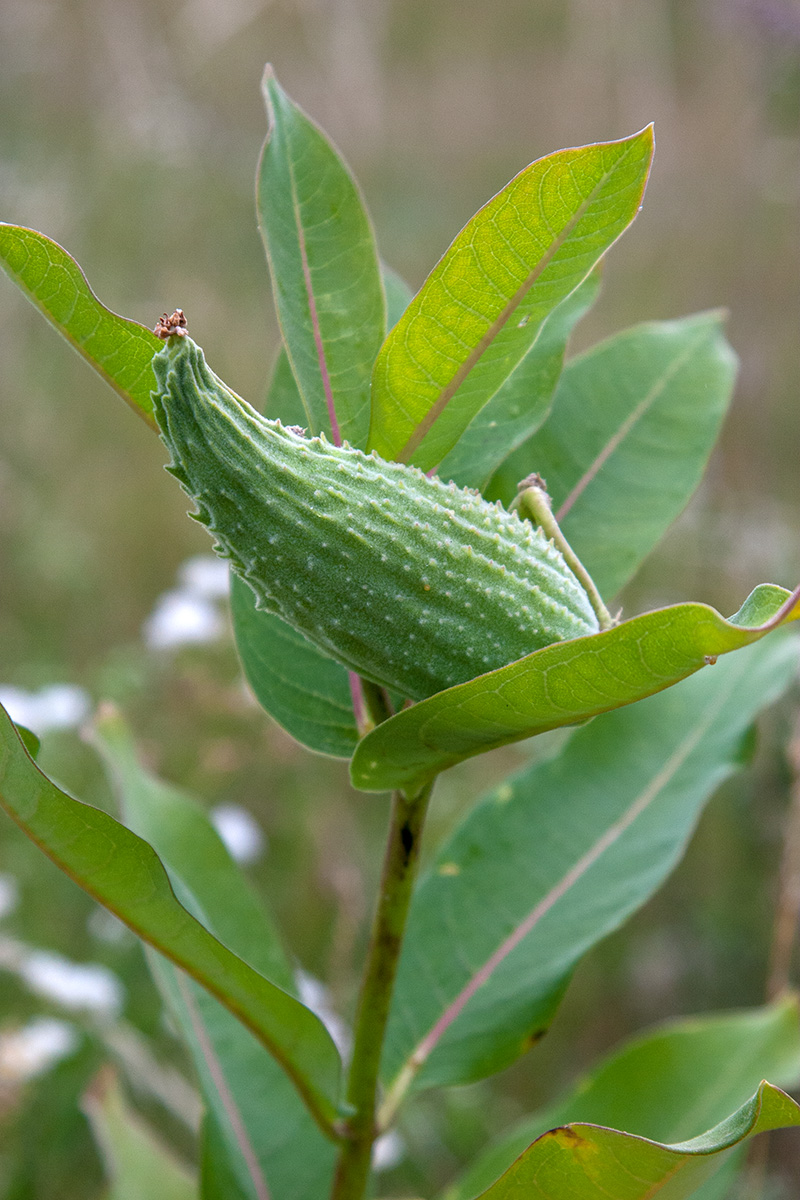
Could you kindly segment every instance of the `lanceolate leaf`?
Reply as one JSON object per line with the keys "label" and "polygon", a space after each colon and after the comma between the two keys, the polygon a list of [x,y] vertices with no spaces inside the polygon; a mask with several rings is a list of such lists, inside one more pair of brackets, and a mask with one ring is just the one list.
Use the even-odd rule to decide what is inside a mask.
{"label": "lanceolate leaf", "polygon": [[[151,970],[193,1059],[221,1146],[216,1152],[232,1169],[240,1191],[250,1200],[315,1200],[326,1192],[333,1163],[334,1145],[320,1133],[287,1077],[266,1049],[219,1002],[157,954],[148,954]],[[117,714],[105,712],[96,723],[96,738],[116,780],[128,825],[155,847],[187,907],[230,948],[286,990],[293,991],[293,976],[269,917],[198,803],[145,772],[138,763],[130,735]]]}
{"label": "lanceolate leaf", "polygon": [[276,616],[257,610],[253,591],[236,574],[231,573],[231,600],[233,624],[237,647],[248,682],[260,704],[277,722],[302,744],[319,753],[345,758],[352,756],[358,739],[347,669],[325,656],[302,635]]}
{"label": "lanceolate leaf", "polygon": [[[306,426],[307,416],[299,389],[285,348],[281,346],[275,361],[264,411],[267,418],[280,420],[284,425]],[[405,281],[394,271],[383,264],[382,277],[386,298],[386,309],[387,323],[390,329],[398,321],[410,301],[412,293]],[[329,436],[330,429],[327,423],[322,427]]]}
{"label": "lanceolate leaf", "polygon": [[262,84],[270,123],[257,175],[257,203],[260,227],[270,266],[276,307],[285,345],[313,433],[329,432],[335,442],[346,441],[363,448],[368,430],[370,373],[386,329],[385,300],[373,231],[354,180],[325,135],[288,99],[268,67]]}
{"label": "lanceolate leaf", "polygon": [[591,1122],[663,1142],[677,1142],[715,1125],[752,1095],[766,1076],[782,1087],[794,1088],[800,1078],[800,1015],[796,996],[789,995],[762,1009],[679,1019],[633,1038],[582,1079],[551,1107],[527,1119],[486,1152],[446,1192],[443,1200],[471,1200],[498,1178],[531,1143],[547,1131],[571,1121]]}
{"label": "lanceolate leaf", "polygon": [[268,418],[278,420],[286,426],[294,425],[306,429],[307,415],[285,348],[281,347],[275,360],[265,406],[265,414]]}
{"label": "lanceolate leaf", "polygon": [[669,1200],[687,1199],[720,1168],[728,1152],[749,1137],[769,1130],[800,1125],[800,1108],[787,1094],[765,1082],[747,1103],[707,1133],[684,1143],[665,1145],[610,1129],[578,1123],[555,1129],[539,1138],[494,1185],[481,1194],[480,1200],[588,1200],[651,1200],[660,1194]]}
{"label": "lanceolate leaf", "polygon": [[240,1186],[229,1158],[227,1146],[222,1132],[212,1113],[206,1111],[201,1132],[200,1159],[200,1200],[249,1200],[248,1193]]}
{"label": "lanceolate leaf", "polygon": [[35,231],[14,225],[0,224],[0,265],[19,286],[50,323],[146,422],[156,429],[150,394],[155,382],[150,361],[163,344],[152,332],[136,322],[118,316],[102,305],[94,294],[77,262],[57,243]]}
{"label": "lanceolate leaf", "polygon": [[547,415],[562,368],[567,341],[575,325],[597,298],[600,284],[600,268],[596,268],[585,281],[545,319],[535,343],[488,403],[481,409],[454,447],[436,470],[443,479],[452,479],[461,486],[483,489],[503,459],[535,432]]}
{"label": "lanceolate leaf", "polygon": [[489,487],[489,497],[509,502],[516,494],[518,482],[535,470],[545,478],[557,517],[569,542],[606,598],[612,597],[630,578],[684,506],[698,484],[728,406],[734,384],[736,359],[723,334],[723,317],[716,312],[676,320],[644,324],[617,335],[568,363],[562,374],[550,416],[538,432],[506,461]]}
{"label": "lanceolate leaf", "polygon": [[204,1097],[215,1117],[227,1162],[247,1200],[315,1200],[327,1194],[334,1165],[335,1145],[319,1131],[291,1084],[270,1055],[225,1008],[163,958],[149,952],[148,959],[154,978],[195,1064]]}
{"label": "lanceolate leaf", "polygon": [[196,979],[238,1017],[280,1062],[318,1120],[326,1124],[336,1118],[340,1068],[338,1052],[321,1022],[297,1000],[273,984],[215,939],[176,899],[165,870],[152,847],[107,814],[67,795],[42,774],[27,754],[7,714],[0,707],[0,805],[40,848],[87,892],[121,918],[140,937]]}
{"label": "lanceolate leaf", "polygon": [[717,656],[747,646],[781,624],[800,618],[800,588],[793,594],[773,585],[760,585],[730,621],[705,604],[684,604],[649,612],[602,633],[554,644],[502,668],[431,696],[380,725],[359,743],[350,766],[354,786],[369,791],[416,787],[448,767],[471,756],[545,731],[576,723],[656,693],[716,661]]}
{"label": "lanceolate leaf", "polygon": [[535,341],[544,318],[573,290],[637,214],[654,148],[651,127],[626,140],[562,151],[531,164],[475,215],[449,248],[382,347],[375,365],[369,446],[385,458],[412,462],[426,470],[441,462],[476,415],[507,378]]}
{"label": "lanceolate leaf", "polygon": [[522,1054],[550,1023],[569,975],[583,954],[636,910],[663,881],[678,860],[705,801],[717,785],[739,765],[742,740],[759,709],[776,698],[797,673],[798,645],[794,638],[778,638],[746,649],[665,693],[603,717],[576,732],[558,757],[530,768],[499,788],[474,810],[440,853],[419,888],[411,909],[387,1040],[383,1075],[396,1098],[409,1087],[462,1083],[498,1070]]}

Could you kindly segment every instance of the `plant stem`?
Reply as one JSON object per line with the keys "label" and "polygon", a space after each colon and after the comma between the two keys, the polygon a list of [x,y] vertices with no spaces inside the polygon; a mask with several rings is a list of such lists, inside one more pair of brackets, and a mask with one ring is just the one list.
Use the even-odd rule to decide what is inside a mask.
{"label": "plant stem", "polygon": [[395,713],[386,689],[365,679],[361,678],[361,688],[369,720],[372,722],[372,728],[390,718]]}
{"label": "plant stem", "polygon": [[787,748],[787,757],[792,775],[789,809],[786,820],[783,855],[780,869],[779,888],[769,965],[767,991],[768,999],[773,999],[789,987],[792,956],[800,911],[800,715]]}
{"label": "plant stem", "polygon": [[519,485],[520,491],[511,508],[517,508],[523,516],[530,516],[533,520],[555,544],[569,567],[583,586],[596,615],[601,630],[611,629],[616,624],[608,611],[592,578],[565,538],[553,514],[550,499],[543,481],[538,475],[531,475]]}
{"label": "plant stem", "polygon": [[362,1200],[368,1184],[373,1144],[378,1133],[375,1115],[381,1054],[397,968],[418,862],[422,830],[433,783],[410,796],[400,790],[393,794],[390,826],[377,905],[356,1017],[353,1053],[348,1081],[347,1100],[353,1111],[345,1125],[345,1134],[330,1200]]}
{"label": "plant stem", "polygon": [[[791,773],[790,803],[786,818],[778,889],[767,976],[766,999],[772,1002],[790,987],[792,961],[800,909],[800,714],[798,716],[785,753]],[[753,1142],[748,1153],[746,1174],[748,1193],[755,1200],[762,1200],[766,1194],[771,1137],[769,1131]]]}

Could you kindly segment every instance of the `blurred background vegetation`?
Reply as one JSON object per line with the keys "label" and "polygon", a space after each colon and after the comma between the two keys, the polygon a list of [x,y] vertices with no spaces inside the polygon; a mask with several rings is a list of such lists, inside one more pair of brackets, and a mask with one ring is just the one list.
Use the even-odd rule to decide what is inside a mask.
{"label": "blurred background vegetation", "polygon": [[[0,0],[0,219],[39,228],[75,254],[103,302],[151,327],[162,311],[182,306],[215,371],[258,405],[278,341],[253,203],[253,171],[266,126],[258,86],[264,61],[272,61],[283,86],[334,138],[362,184],[384,258],[416,287],[473,211],[528,162],[556,148],[626,135],[654,119],[659,147],[643,213],[607,261],[603,298],[576,335],[575,349],[637,321],[725,306],[742,369],[732,412],[703,488],[623,600],[627,611],[692,597],[733,612],[753,585],[767,579],[792,587],[800,578],[800,353],[800,7],[792,0],[177,0]],[[254,815],[269,847],[251,868],[276,911],[302,967],[328,983],[337,1007],[350,1012],[386,813],[380,800],[348,791],[345,765],[309,756],[263,717],[244,692],[228,635],[193,647],[165,647],[141,631],[187,558],[209,552],[205,531],[186,520],[184,497],[162,470],[163,447],[59,340],[9,283],[0,288],[0,683],[31,691],[66,682],[124,707],[151,766],[215,806],[235,803]],[[683,864],[661,895],[581,966],[551,1036],[502,1078],[417,1103],[402,1132],[410,1151],[439,1183],[492,1131],[535,1106],[626,1033],[666,1016],[761,1001],[788,784],[783,748],[794,715],[790,704],[766,720],[754,766],[714,798]],[[0,879],[7,894],[0,945],[0,1198],[88,1200],[100,1194],[101,1173],[77,1100],[122,1027],[136,1060],[141,1033],[180,1065],[136,945],[4,821],[0,830]],[[110,968],[123,985],[121,1008],[50,993],[20,966],[33,947]],[[430,846],[489,783],[532,751],[529,746],[467,764],[443,779],[430,830]],[[94,757],[73,730],[53,730],[44,738],[43,765],[73,790],[96,804],[112,804]],[[65,1016],[76,1046],[39,1079],[8,1050],[10,1035],[36,1018]],[[778,1139],[772,1175],[795,1196],[800,1156],[796,1138]],[[385,1194],[409,1195],[424,1184],[403,1162],[383,1177]],[[176,1121],[175,1140],[189,1154],[192,1140]]]}

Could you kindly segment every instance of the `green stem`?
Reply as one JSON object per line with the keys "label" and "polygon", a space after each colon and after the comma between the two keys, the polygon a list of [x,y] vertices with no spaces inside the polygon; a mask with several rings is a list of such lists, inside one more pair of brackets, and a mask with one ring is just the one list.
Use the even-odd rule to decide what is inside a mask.
{"label": "green stem", "polygon": [[790,804],[786,819],[783,851],[779,877],[779,885],[769,964],[767,991],[768,1000],[774,999],[790,987],[791,969],[800,911],[800,715],[798,717],[787,751],[792,781],[790,793]]}
{"label": "green stem", "polygon": [[611,629],[616,623],[608,611],[597,588],[588,572],[565,538],[553,514],[550,498],[540,477],[534,474],[520,484],[520,490],[512,506],[518,509],[523,516],[529,516],[555,544],[569,567],[584,588],[597,618],[601,630]]}
{"label": "green stem", "polygon": [[344,1138],[330,1200],[362,1200],[368,1185],[373,1144],[377,1136],[376,1109],[379,1069],[396,972],[418,863],[422,830],[433,783],[410,797],[400,790],[393,794],[390,826],[377,905],[356,1019],[353,1054],[348,1081],[347,1099],[352,1112],[344,1127]]}
{"label": "green stem", "polygon": [[382,723],[395,714],[388,693],[386,689],[361,677],[361,688],[368,715],[373,727]]}

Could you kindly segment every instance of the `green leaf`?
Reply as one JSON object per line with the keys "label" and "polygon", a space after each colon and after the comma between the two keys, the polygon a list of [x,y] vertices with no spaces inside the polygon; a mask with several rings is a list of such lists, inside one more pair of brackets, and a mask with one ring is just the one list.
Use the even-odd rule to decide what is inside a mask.
{"label": "green leaf", "polygon": [[106,1068],[100,1074],[84,1097],[83,1106],[100,1149],[111,1184],[105,1200],[190,1200],[197,1200],[198,1192],[195,1178],[156,1137],[147,1124],[127,1105],[113,1069]]}
{"label": "green leaf", "polygon": [[470,1200],[491,1184],[538,1136],[572,1120],[610,1126],[639,1136],[666,1142],[681,1141],[713,1126],[748,1099],[766,1076],[784,1087],[794,1088],[800,1079],[800,1017],[796,995],[788,995],[761,1009],[678,1019],[633,1038],[582,1079],[551,1107],[525,1120],[483,1155],[445,1194],[444,1200]]}
{"label": "green leaf", "polygon": [[148,952],[148,963],[161,993],[194,1062],[204,1097],[217,1123],[227,1166],[234,1174],[239,1189],[248,1200],[320,1200],[329,1190],[335,1155],[335,1144],[322,1134],[278,1064],[235,1018],[206,992],[161,957]]}
{"label": "green leaf", "polygon": [[751,1136],[771,1130],[800,1125],[800,1107],[781,1090],[764,1081],[752,1099],[710,1131],[690,1141],[670,1145],[655,1142],[611,1129],[576,1122],[540,1136],[498,1181],[481,1194],[481,1200],[606,1200],[648,1200],[660,1194],[671,1200],[684,1200],[719,1169],[729,1151]]}
{"label": "green leaf", "polygon": [[40,738],[33,731],[18,723],[14,726],[27,752],[33,760],[37,760],[41,746]]}
{"label": "green leaf", "polygon": [[530,768],[496,790],[472,812],[441,851],[418,888],[409,917],[387,1037],[383,1075],[396,1099],[409,1087],[461,1083],[485,1076],[517,1059],[550,1024],[570,974],[584,953],[628,918],[659,887],[679,859],[705,801],[724,778],[742,766],[740,746],[758,710],[774,700],[797,674],[798,644],[794,638],[778,638],[746,649],[669,691],[603,717],[574,733],[559,756]]}
{"label": "green leaf", "polygon": [[[238,1187],[249,1200],[315,1200],[325,1193],[333,1169],[334,1147],[317,1128],[289,1080],[260,1043],[210,995],[154,953],[149,955],[151,970],[194,1061],[207,1106],[212,1113],[226,1162],[235,1175]],[[96,722],[95,737],[115,777],[127,822],[134,831],[151,843],[168,869],[174,886],[189,910],[235,952],[289,992],[295,989],[291,969],[266,911],[197,802],[144,771],[137,760],[131,737],[118,714],[106,710]]]}
{"label": "green leaf", "polygon": [[265,414],[269,419],[278,420],[285,426],[306,427],[307,415],[285,348],[281,346],[274,364],[265,406]]}
{"label": "green leaf", "polygon": [[568,363],[561,377],[551,414],[541,429],[506,462],[487,490],[490,498],[510,502],[517,493],[517,483],[535,470],[545,478],[555,512],[567,539],[603,594],[611,598],[630,578],[687,502],[700,480],[731,397],[737,362],[723,334],[723,316],[708,312],[680,320],[641,324],[604,342]]}
{"label": "green leaf", "polygon": [[599,291],[601,277],[599,268],[595,268],[586,279],[544,320],[538,337],[529,351],[487,404],[480,410],[454,447],[437,467],[437,474],[445,480],[452,479],[460,486],[473,487],[483,491],[493,474],[508,455],[529,438],[547,417],[562,368],[567,342],[573,328],[594,302]]}
{"label": "green leaf", "polygon": [[[274,364],[264,413],[271,419],[279,419],[283,425],[296,425],[305,428],[307,413],[285,348],[281,346]],[[391,328],[400,318],[411,298],[411,290],[402,278],[384,263],[381,268],[383,283],[386,295],[387,321]]]}
{"label": "green leaf", "polygon": [[163,344],[152,332],[136,322],[118,316],[102,305],[92,291],[79,265],[60,245],[36,231],[0,222],[0,265],[53,326],[101,376],[152,428],[156,428],[150,395],[155,383],[150,361]]}
{"label": "green leaf", "polygon": [[306,423],[314,434],[325,430],[337,444],[343,439],[363,448],[368,428],[370,373],[386,329],[386,305],[374,235],[359,192],[346,166],[320,129],[287,97],[268,66],[262,83],[268,116],[268,131],[258,168],[257,201],[259,224],[269,263],[276,307],[284,342],[307,414]]}
{"label": "green leaf", "polygon": [[238,576],[231,573],[231,611],[237,648],[247,680],[260,704],[284,729],[305,746],[319,753],[345,758],[352,756],[359,737],[354,716],[351,691],[346,668],[326,657],[301,634],[277,617],[256,609],[253,591]]}
{"label": "green leaf", "polygon": [[351,776],[355,787],[372,792],[398,787],[414,789],[448,767],[477,754],[552,729],[574,724],[658,692],[714,662],[718,656],[749,645],[780,625],[800,617],[800,588],[792,594],[774,585],[761,585],[747,600],[740,613],[727,620],[709,606],[695,603],[678,605],[645,613],[605,632],[551,645],[507,666],[429,697],[396,715],[372,731],[358,745],[351,764]]}
{"label": "green leaf", "polygon": [[248,1193],[241,1188],[230,1161],[224,1136],[216,1120],[211,1113],[207,1112],[204,1118],[201,1133],[200,1186],[200,1200],[248,1200]]}
{"label": "green leaf", "polygon": [[93,740],[104,760],[128,828],[153,847],[186,907],[195,908],[194,915],[230,948],[236,944],[235,953],[285,991],[294,991],[293,975],[274,924],[259,896],[232,857],[201,805],[195,799],[165,783],[143,768],[138,758],[132,735],[118,711],[108,704],[101,709],[94,723]]}
{"label": "green leaf", "polygon": [[633,219],[639,208],[654,147],[651,127],[628,139],[558,152],[527,167],[476,214],[451,245],[384,344],[374,368],[369,447],[385,458],[413,462],[425,471],[437,465],[530,349],[546,316],[570,294]]}
{"label": "green leaf", "polygon": [[258,973],[213,937],[176,899],[165,870],[152,847],[106,813],[67,795],[41,773],[26,752],[6,712],[0,707],[0,805],[30,838],[83,889],[114,913],[138,935],[203,985],[242,1021],[283,1066],[317,1119],[325,1125],[336,1118],[340,1070],[339,1054],[321,1022],[297,1000]]}

